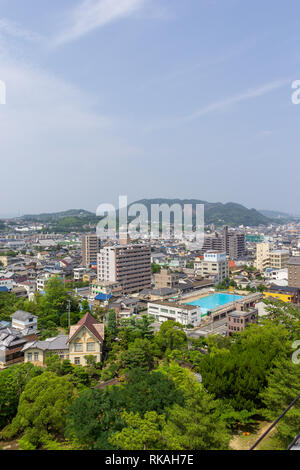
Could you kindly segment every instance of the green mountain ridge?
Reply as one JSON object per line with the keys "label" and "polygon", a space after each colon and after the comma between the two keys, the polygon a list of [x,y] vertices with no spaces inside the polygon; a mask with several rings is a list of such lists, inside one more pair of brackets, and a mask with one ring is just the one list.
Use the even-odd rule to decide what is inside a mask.
{"label": "green mountain ridge", "polygon": [[[267,225],[275,221],[272,218],[266,217],[255,209],[249,209],[242,205],[234,202],[224,203],[219,202],[213,203],[207,201],[195,199],[169,199],[160,198],[156,199],[143,199],[135,202],[144,205],[149,209],[152,204],[168,204],[170,207],[174,204],[178,204],[182,207],[186,204],[191,204],[194,206],[197,204],[204,204],[204,211],[205,225],[213,224],[217,226],[227,225],[230,226],[234,226],[243,225],[248,226]],[[195,213],[195,208],[193,212]]]}
{"label": "green mountain ridge", "polygon": [[287,221],[298,220],[300,219],[300,215],[297,215],[283,212],[279,211],[267,210],[259,210],[260,213],[267,217],[274,219],[284,219]]}
{"label": "green mountain ridge", "polygon": [[[174,204],[178,204],[182,207],[186,204],[192,204],[194,208],[193,212],[195,213],[195,208],[196,204],[204,204],[205,216],[205,225],[213,224],[217,226],[227,225],[232,226],[236,226],[241,225],[248,226],[267,225],[275,221],[275,218],[269,217],[254,209],[249,209],[242,205],[234,202],[223,203],[219,202],[213,203],[198,199],[178,199],[156,198],[154,199],[142,199],[131,203],[127,206],[130,207],[134,204],[144,204],[150,212],[150,208],[152,204],[167,204],[171,207]],[[63,226],[72,226],[76,227],[88,224],[96,224],[99,219],[94,213],[83,209],[73,209],[54,213],[46,213],[34,215],[24,215],[18,219],[26,221],[38,221],[52,224],[59,228]],[[280,222],[277,218],[276,223]]]}

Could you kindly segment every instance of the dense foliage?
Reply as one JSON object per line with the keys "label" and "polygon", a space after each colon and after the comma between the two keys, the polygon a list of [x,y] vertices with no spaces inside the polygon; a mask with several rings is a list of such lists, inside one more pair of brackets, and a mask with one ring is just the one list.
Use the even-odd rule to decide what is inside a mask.
{"label": "dense foliage", "polygon": [[[171,321],[164,322],[157,333],[152,328],[153,319],[145,315],[118,321],[114,311],[110,310],[105,319],[104,362],[97,365],[90,356],[86,367],[72,365],[68,360],[60,361],[58,356],[48,356],[44,369],[23,363],[0,372],[0,424],[2,439],[18,439],[22,448],[122,449],[172,449],[176,450],[229,449],[231,434],[256,419],[274,420],[300,392],[300,365],[292,362],[293,342],[298,338],[300,314],[297,307],[279,302],[267,303],[268,317],[231,337],[209,335],[205,338],[193,339],[187,337],[182,325]],[[40,323],[53,321],[56,329],[65,311],[67,302],[72,302],[72,311],[76,316],[77,302],[70,292],[55,280],[47,287],[46,294],[33,303],[31,308],[38,314]],[[285,417],[276,428],[276,447],[284,450],[299,431],[300,424],[299,403]],[[3,303],[15,302],[5,298]]]}

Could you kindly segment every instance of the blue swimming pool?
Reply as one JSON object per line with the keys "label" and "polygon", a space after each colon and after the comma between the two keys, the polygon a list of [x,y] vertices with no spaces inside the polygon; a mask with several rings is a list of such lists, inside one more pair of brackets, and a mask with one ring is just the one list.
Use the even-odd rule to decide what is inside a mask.
{"label": "blue swimming pool", "polygon": [[188,305],[198,306],[201,308],[202,314],[202,315],[206,315],[208,311],[215,309],[217,307],[222,306],[231,302],[238,300],[243,297],[243,296],[224,293],[218,293],[205,297],[200,298],[192,302],[188,303]]}

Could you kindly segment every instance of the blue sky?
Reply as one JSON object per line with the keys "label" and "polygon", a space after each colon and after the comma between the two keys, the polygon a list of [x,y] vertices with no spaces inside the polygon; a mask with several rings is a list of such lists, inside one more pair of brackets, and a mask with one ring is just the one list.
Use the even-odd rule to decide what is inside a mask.
{"label": "blue sky", "polygon": [[299,26],[300,3],[296,0],[171,0],[0,0],[0,78],[6,85],[6,105],[0,105],[0,153],[2,166],[0,192],[0,215],[82,208],[93,210],[102,202],[116,202],[119,194],[126,194],[131,201],[145,197],[183,197],[225,202],[234,201],[250,207],[274,209],[299,213],[299,143],[300,107],[291,103],[292,81],[300,79]]}

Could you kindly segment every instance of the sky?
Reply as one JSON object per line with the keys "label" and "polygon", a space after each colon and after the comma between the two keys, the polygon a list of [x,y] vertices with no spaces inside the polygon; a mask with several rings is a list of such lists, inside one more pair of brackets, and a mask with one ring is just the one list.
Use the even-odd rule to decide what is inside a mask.
{"label": "sky", "polygon": [[195,198],[212,202],[238,202],[249,208],[266,209],[300,213],[299,155],[300,106],[292,103],[292,82],[300,79],[299,25],[300,3],[296,0],[149,0],[0,0],[0,91],[5,86],[7,104],[0,104],[0,159],[1,163],[0,216],[16,215],[81,208],[93,211],[102,203],[117,204],[119,195],[127,195],[129,202],[144,198]]}

